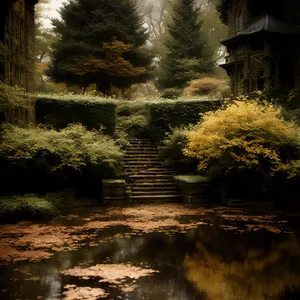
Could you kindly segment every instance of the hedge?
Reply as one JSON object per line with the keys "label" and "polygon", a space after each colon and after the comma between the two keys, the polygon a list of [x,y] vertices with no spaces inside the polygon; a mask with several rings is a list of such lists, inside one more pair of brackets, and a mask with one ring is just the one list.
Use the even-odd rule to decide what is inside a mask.
{"label": "hedge", "polygon": [[66,127],[72,123],[80,123],[90,130],[103,128],[103,132],[110,135],[114,134],[116,125],[116,105],[113,101],[101,100],[96,100],[90,97],[84,98],[75,97],[65,98],[52,98],[45,96],[38,96],[36,102],[36,119],[38,123],[50,125],[57,129],[61,129]]}
{"label": "hedge", "polygon": [[166,132],[171,132],[170,128],[180,127],[198,123],[201,117],[201,115],[209,111],[213,111],[219,109],[221,106],[221,100],[202,101],[204,100],[179,100],[177,101],[162,101],[161,103],[157,103],[149,104],[150,112],[150,118],[149,123],[151,136],[155,141],[159,142],[163,140],[165,136]]}

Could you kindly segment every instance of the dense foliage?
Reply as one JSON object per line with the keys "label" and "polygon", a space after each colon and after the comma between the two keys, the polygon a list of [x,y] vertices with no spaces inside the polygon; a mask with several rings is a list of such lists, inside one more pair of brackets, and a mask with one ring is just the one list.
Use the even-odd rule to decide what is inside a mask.
{"label": "dense foliage", "polygon": [[163,146],[161,152],[162,156],[166,158],[166,163],[170,164],[174,170],[183,173],[183,174],[196,172],[197,166],[197,161],[193,158],[187,157],[184,153],[184,149],[186,148],[188,141],[188,133],[191,127],[187,127],[183,128],[174,128],[171,132],[167,133],[165,138],[163,142]]}
{"label": "dense foliage", "polygon": [[115,168],[122,158],[122,154],[120,150],[112,139],[104,135],[98,131],[89,131],[80,124],[73,124],[64,129],[57,131],[53,129],[48,129],[41,127],[21,128],[7,124],[2,126],[2,138],[0,146],[0,154],[8,159],[13,161],[25,159],[30,160],[38,157],[42,157],[48,160],[54,170],[67,167],[75,170],[79,170],[88,165],[94,165],[101,166],[106,165]]}
{"label": "dense foliage", "polygon": [[163,141],[166,132],[170,132],[171,128],[186,126],[190,124],[194,124],[199,123],[200,115],[209,111],[215,110],[219,108],[221,104],[220,101],[187,100],[168,100],[157,103],[149,103],[150,112],[149,123],[152,138],[157,141]]}
{"label": "dense foliage", "polygon": [[99,131],[89,131],[80,124],[73,124],[61,130],[48,129],[43,127],[21,128],[6,124],[2,126],[2,139],[0,145],[0,179],[2,183],[1,193],[3,194],[12,192],[27,193],[35,192],[42,193],[59,189],[73,188],[80,189],[99,195],[101,188],[101,178],[115,178],[120,175],[122,166],[122,152],[120,149],[119,143],[110,137],[104,135]]}
{"label": "dense foliage", "polygon": [[299,150],[300,145],[299,136],[299,127],[292,122],[287,122],[282,118],[280,109],[270,104],[263,105],[253,101],[243,102],[236,101],[224,110],[219,110],[215,112],[210,112],[204,115],[203,121],[199,123],[195,129],[188,134],[188,144],[184,154],[190,157],[196,158],[199,162],[198,166],[199,170],[211,172],[215,175],[248,170],[269,175],[284,174],[288,177],[298,176],[300,171]]}
{"label": "dense foliage", "polygon": [[122,88],[127,87],[134,83],[141,82],[145,82],[149,77],[152,57],[145,45],[147,39],[146,30],[141,19],[136,10],[134,1],[130,0],[114,0],[110,1],[102,0],[79,0],[75,1],[71,1],[62,8],[61,13],[62,20],[53,20],[54,32],[59,36],[58,42],[54,43],[54,48],[51,67],[47,73],[56,81],[61,81],[70,84],[78,84],[84,87],[96,82],[97,89],[105,94],[107,93],[112,85]]}
{"label": "dense foliage", "polygon": [[167,51],[167,55],[163,60],[161,65],[162,69],[159,75],[158,84],[161,88],[183,88],[188,81],[199,78],[204,73],[211,73],[214,67],[213,58],[213,52],[208,49],[206,42],[201,34],[201,22],[198,20],[199,16],[199,9],[196,8],[195,0],[180,0],[175,2],[172,15],[172,21],[168,27],[170,38],[166,43]]}
{"label": "dense foliage", "polygon": [[103,132],[111,135],[115,133],[116,119],[116,105],[115,101],[111,101],[101,98],[86,96],[76,96],[68,95],[59,97],[54,95],[38,95],[36,102],[36,116],[37,122],[53,126],[58,129],[63,128],[73,123],[81,123],[89,129],[98,129],[102,128]]}
{"label": "dense foliage", "polygon": [[117,119],[118,127],[124,131],[127,134],[134,137],[144,138],[148,136],[149,126],[148,128],[149,118],[149,111],[148,107],[146,103],[141,101],[136,101],[138,102],[120,103],[118,106],[117,115]]}
{"label": "dense foliage", "polygon": [[18,87],[12,87],[3,83],[0,80],[0,106],[5,105],[13,107],[24,107],[22,108],[30,107],[32,106],[32,102],[33,96],[28,93],[27,93],[22,89]]}

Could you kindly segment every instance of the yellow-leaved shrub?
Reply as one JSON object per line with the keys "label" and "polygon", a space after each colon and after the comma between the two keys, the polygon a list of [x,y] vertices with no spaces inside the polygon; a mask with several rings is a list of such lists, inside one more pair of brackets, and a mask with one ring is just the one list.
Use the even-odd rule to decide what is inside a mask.
{"label": "yellow-leaved shrub", "polygon": [[187,156],[197,158],[199,162],[198,169],[204,171],[209,171],[224,174],[234,170],[246,170],[259,171],[269,175],[274,175],[277,173],[285,173],[289,178],[298,175],[300,170],[299,151],[299,139],[300,127],[292,122],[285,121],[281,115],[281,109],[271,104],[260,104],[255,101],[235,101],[225,109],[214,112],[210,112],[205,114],[202,121],[188,134],[188,144],[184,151]]}

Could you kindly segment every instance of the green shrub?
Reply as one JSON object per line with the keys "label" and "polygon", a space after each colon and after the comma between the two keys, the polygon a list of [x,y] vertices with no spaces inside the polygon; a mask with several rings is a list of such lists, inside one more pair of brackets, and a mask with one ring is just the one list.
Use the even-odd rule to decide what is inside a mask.
{"label": "green shrub", "polygon": [[149,121],[149,125],[151,137],[156,141],[159,142],[163,140],[166,132],[170,132],[170,128],[182,127],[191,124],[196,124],[199,120],[201,114],[218,109],[221,105],[220,101],[182,100],[176,101],[166,101],[151,103],[148,104],[150,112]]}
{"label": "green shrub", "polygon": [[286,177],[293,177],[300,174],[300,155],[299,148],[300,146],[299,135],[300,128],[292,122],[285,121],[281,115],[281,109],[270,104],[261,105],[254,101],[243,102],[235,101],[224,110],[220,110],[208,113],[203,117],[203,121],[198,124],[195,129],[188,134],[188,144],[184,154],[190,157],[195,158],[199,161],[198,168],[199,170],[208,172],[214,176],[239,173],[261,174],[263,177],[278,174],[285,174]]}
{"label": "green shrub", "polygon": [[32,194],[27,194],[23,196],[8,196],[0,198],[0,219],[11,220],[27,219],[38,218],[48,218],[54,216],[58,214],[58,210],[54,203],[52,202],[50,197],[42,197]]}
{"label": "green shrub", "polygon": [[22,126],[28,123],[34,123],[35,120],[34,115],[35,98],[32,94],[26,93],[23,89],[16,87],[12,87],[7,85],[0,82],[0,122],[3,121],[8,122]]}
{"label": "green shrub", "polygon": [[170,164],[175,171],[188,173],[191,172],[195,172],[197,168],[197,161],[188,157],[184,154],[184,149],[186,148],[188,140],[188,134],[189,128],[175,128],[169,133],[167,133],[163,143],[164,145],[161,151],[161,155],[166,158],[166,163]]}
{"label": "green shrub", "polygon": [[108,165],[115,168],[120,161],[123,155],[112,139],[104,135],[99,131],[88,131],[85,127],[80,124],[73,124],[64,129],[58,131],[41,127],[21,128],[7,124],[1,126],[3,134],[0,149],[1,156],[4,156],[11,160],[17,160],[24,159],[28,160],[38,157],[44,157],[50,161],[54,170],[60,169],[66,167],[76,170],[79,170],[87,165]]}
{"label": "green shrub", "polygon": [[162,93],[161,97],[165,99],[178,99],[181,95],[182,97],[183,91],[184,90],[173,88],[166,88],[168,89],[164,89]]}
{"label": "green shrub", "polygon": [[[73,124],[64,129],[57,131],[53,129],[48,129],[43,127],[21,128],[6,124],[2,126],[2,140],[0,144],[0,179],[2,183],[7,182],[11,185],[27,187],[39,188],[42,185],[52,189],[53,185],[63,183],[69,180],[76,186],[84,183],[84,178],[98,188],[100,178],[114,178],[120,172],[122,156],[122,152],[113,139],[108,136],[103,135],[100,131],[89,131],[80,124]],[[74,176],[77,178],[75,182]]]}
{"label": "green shrub", "polygon": [[118,115],[117,119],[118,127],[120,128],[129,135],[135,137],[141,137],[139,138],[146,137],[148,134],[149,110],[146,102],[127,102],[118,105],[117,114]]}
{"label": "green shrub", "polygon": [[38,123],[50,125],[57,129],[64,128],[73,123],[81,123],[89,129],[98,129],[102,128],[105,133],[108,134],[113,135],[115,131],[116,121],[116,105],[115,101],[101,98],[85,96],[64,96],[38,95],[36,103],[36,119]]}

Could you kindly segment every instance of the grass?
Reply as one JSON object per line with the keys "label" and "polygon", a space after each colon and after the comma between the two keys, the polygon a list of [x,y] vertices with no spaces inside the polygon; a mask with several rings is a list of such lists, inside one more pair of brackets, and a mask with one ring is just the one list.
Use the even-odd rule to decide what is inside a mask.
{"label": "grass", "polygon": [[18,195],[3,197],[0,198],[0,220],[14,220],[41,219],[45,219],[56,216],[59,212],[58,203],[58,198],[53,196],[43,196],[43,197],[33,194],[27,194],[23,195]]}

